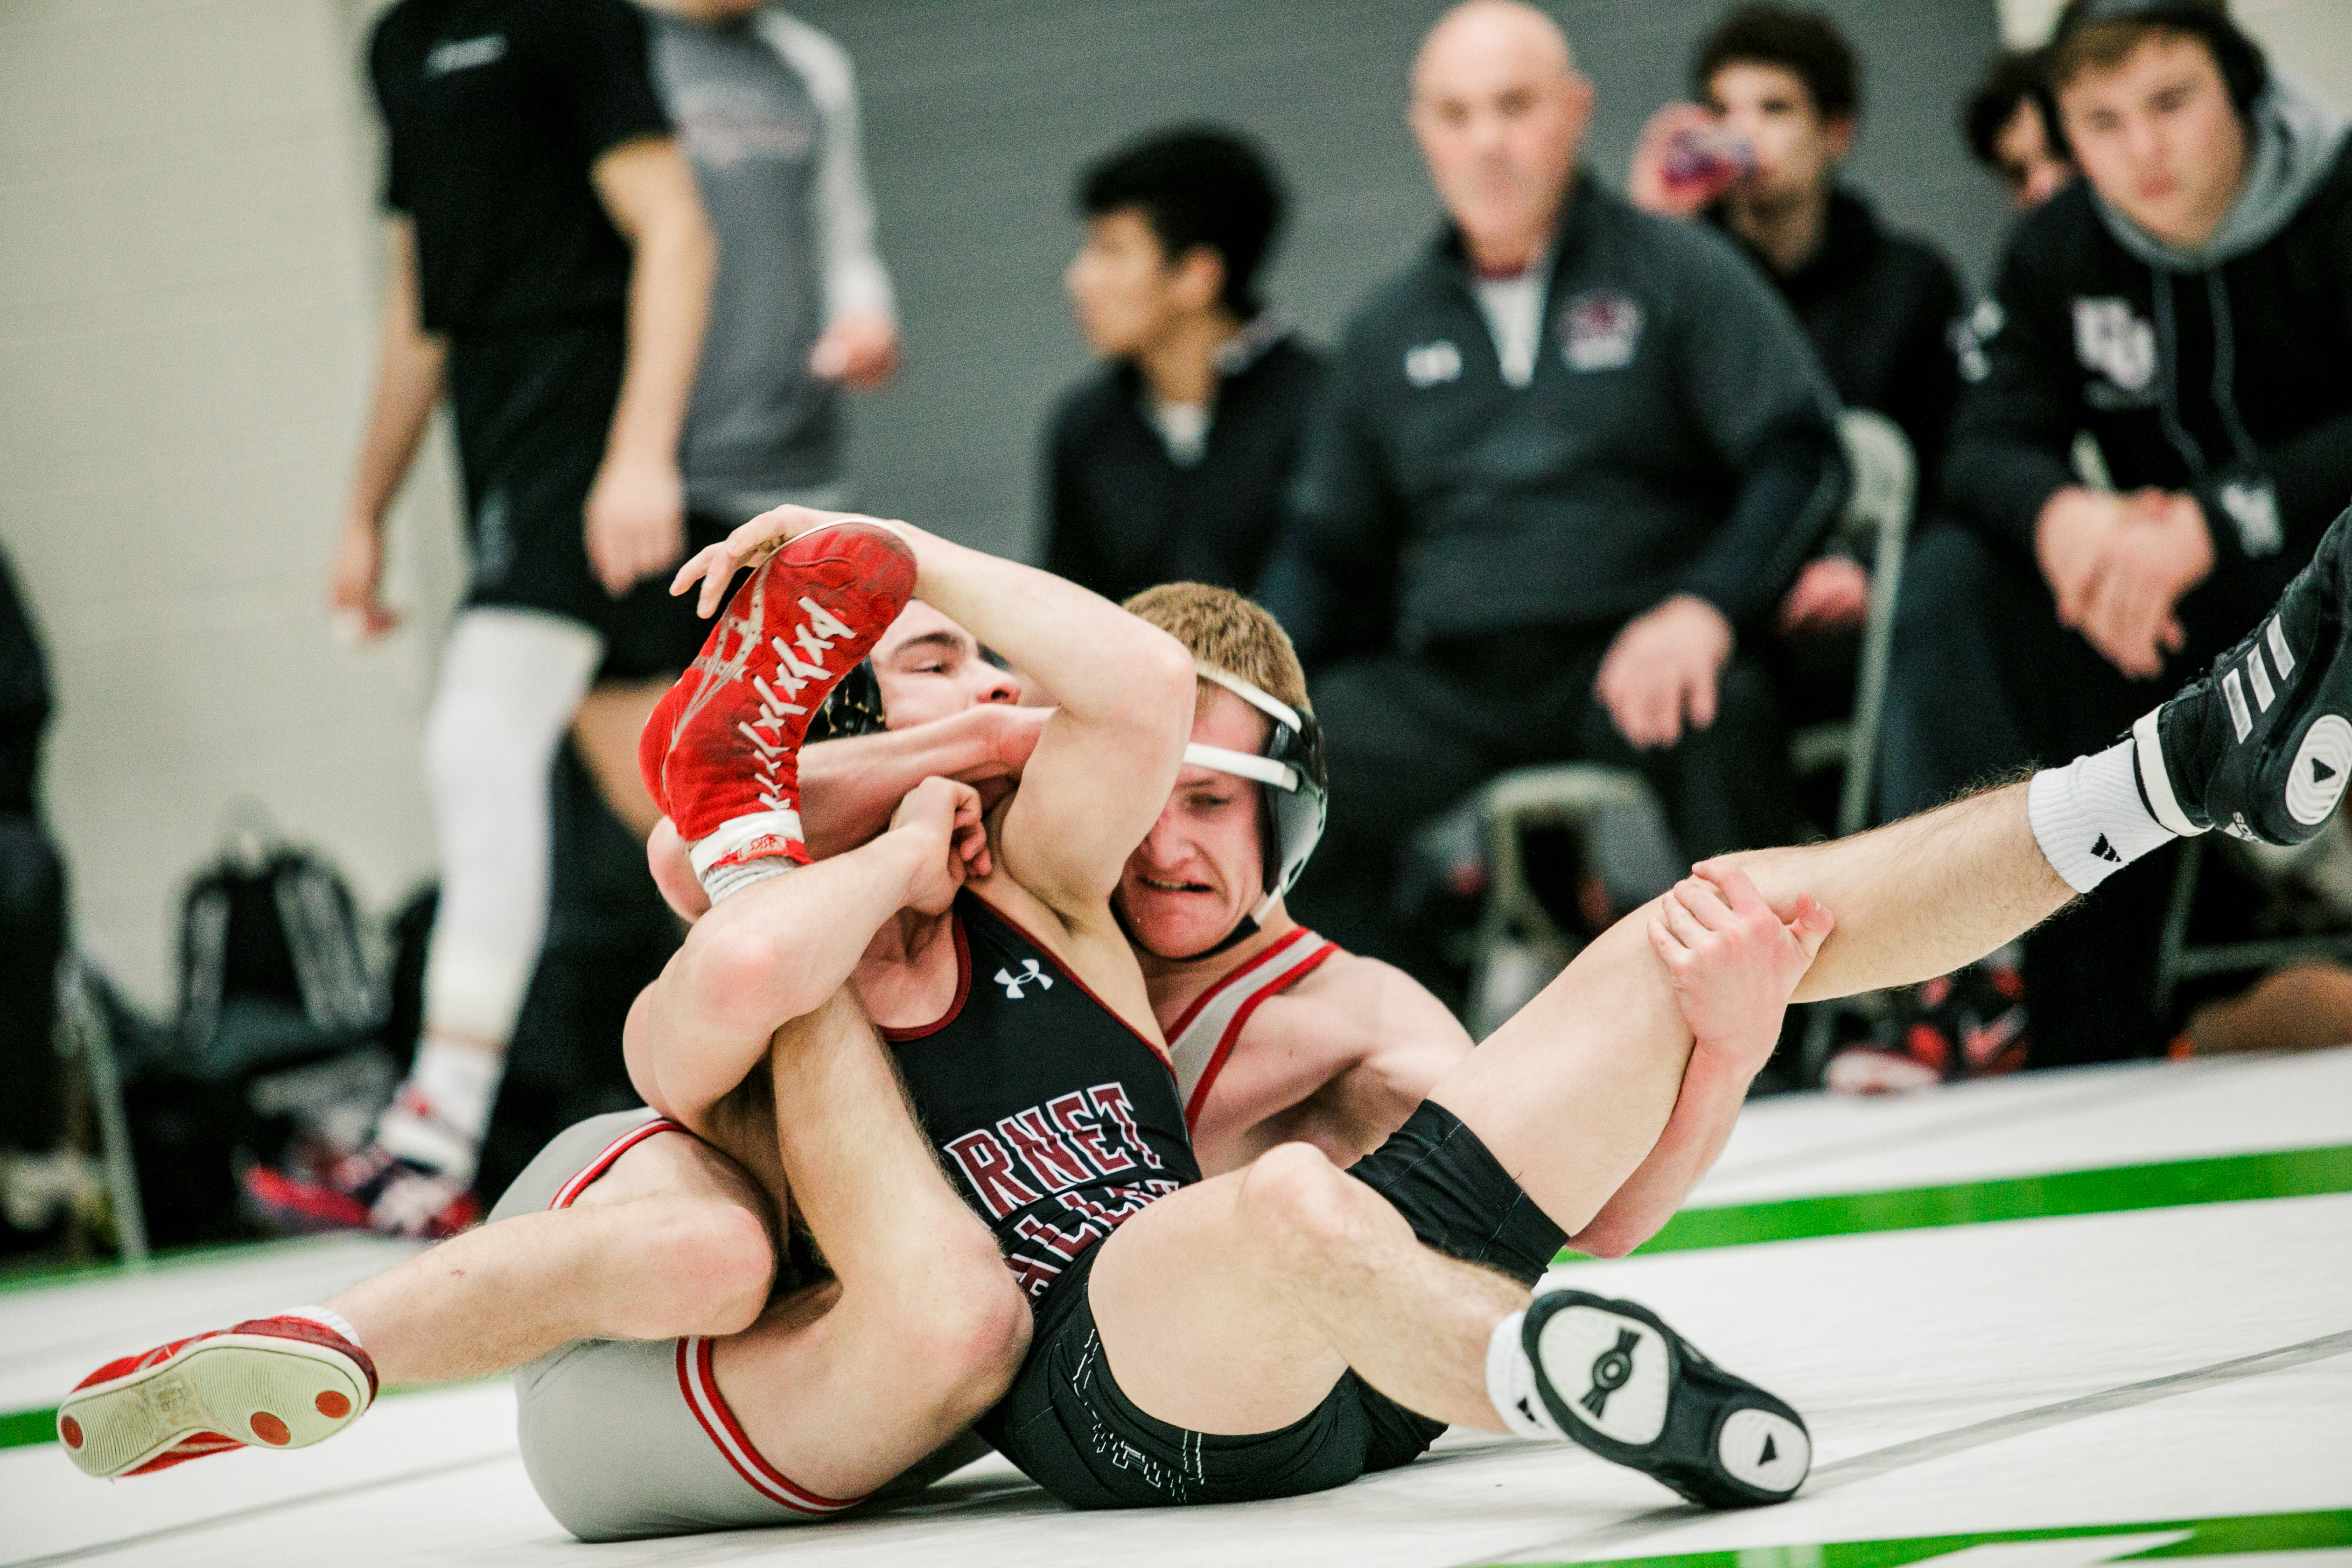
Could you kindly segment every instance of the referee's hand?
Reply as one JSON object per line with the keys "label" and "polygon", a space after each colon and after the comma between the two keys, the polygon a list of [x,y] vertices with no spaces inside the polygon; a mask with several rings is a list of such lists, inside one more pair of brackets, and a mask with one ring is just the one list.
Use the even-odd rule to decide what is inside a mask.
{"label": "referee's hand", "polygon": [[591,567],[608,594],[618,599],[636,584],[668,570],[679,562],[685,542],[683,483],[675,463],[608,456],[598,472],[584,506],[584,542]]}

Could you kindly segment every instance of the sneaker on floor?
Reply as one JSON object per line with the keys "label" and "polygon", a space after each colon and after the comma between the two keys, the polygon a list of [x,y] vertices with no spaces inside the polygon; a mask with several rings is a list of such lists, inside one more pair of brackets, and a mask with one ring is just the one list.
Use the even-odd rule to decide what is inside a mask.
{"label": "sneaker on floor", "polygon": [[82,1381],[61,1403],[55,1420],[59,1442],[78,1468],[100,1478],[142,1475],[239,1447],[302,1447],[321,1441],[353,1423],[373,1401],[378,1380],[366,1352],[327,1326],[304,1318],[275,1317],[242,1322],[226,1331],[202,1334],[105,1364]]}
{"label": "sneaker on floor", "polygon": [[1825,1083],[1832,1091],[1853,1094],[1904,1092],[1964,1079],[2001,1075],[2024,1067],[2028,1049],[2022,976],[2015,962],[2004,953],[1910,988],[1897,998],[1893,1047],[1861,1043],[1838,1051],[1826,1066]]}
{"label": "sneaker on floor", "polygon": [[343,1160],[324,1178],[255,1164],[239,1178],[247,1200],[263,1222],[278,1230],[299,1234],[367,1228],[389,1235],[436,1240],[457,1234],[480,1219],[481,1206],[467,1183],[374,1146]]}
{"label": "sneaker on floor", "polygon": [[1795,1494],[1811,1468],[1811,1437],[1802,1418],[1788,1404],[1713,1363],[1649,1310],[1634,1303],[1569,1289],[1538,1294],[1522,1321],[1522,1344],[1536,1371],[1538,1393],[1554,1423],[1578,1444],[1614,1462],[1649,1474],[1690,1501],[1720,1510],[1781,1502]]}
{"label": "sneaker on floor", "polygon": [[912,595],[917,573],[911,551],[895,532],[874,522],[845,521],[817,528],[789,542],[755,572],[723,610],[695,662],[657,704],[640,739],[640,767],[647,789],[688,845],[698,877],[715,868],[777,855],[807,862],[797,809],[797,754],[814,712],[835,685],[860,663]]}
{"label": "sneaker on floor", "polygon": [[2332,522],[2310,563],[2287,584],[2271,615],[2215,662],[2210,670],[2134,725],[2135,758],[2142,795],[2159,823],[2183,836],[2217,826],[2239,838],[2281,845],[2301,844],[2317,835],[2340,803],[2352,773],[2352,509]]}

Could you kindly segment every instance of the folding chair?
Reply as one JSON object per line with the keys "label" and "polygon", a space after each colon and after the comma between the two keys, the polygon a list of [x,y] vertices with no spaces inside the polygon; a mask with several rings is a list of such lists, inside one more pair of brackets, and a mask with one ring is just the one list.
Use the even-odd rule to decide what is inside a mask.
{"label": "folding chair", "polygon": [[69,949],[58,966],[57,990],[58,1037],[62,1056],[79,1061],[97,1122],[101,1161],[121,1262],[142,1267],[149,1259],[149,1247],[120,1072],[104,1007],[93,978],[78,953]]}
{"label": "folding chair", "polygon": [[2191,946],[2186,937],[2209,840],[2201,837],[2188,840],[2181,847],[2159,945],[2155,1000],[2158,1017],[2167,1016],[2181,983],[2218,974],[2275,970],[2300,962],[2321,959],[2352,960],[2352,932],[2323,933]]}
{"label": "folding chair", "polygon": [[[1472,800],[1487,851],[1488,885],[1472,951],[1471,1032],[1480,1038],[1566,964],[1575,946],[1548,916],[1527,879],[1518,846],[1528,827],[1561,825],[1588,837],[1605,811],[1656,808],[1645,780],[1635,772],[1595,764],[1572,763],[1513,770],[1491,781]],[[1895,613],[1915,493],[1916,467],[1908,441],[1891,419],[1868,410],[1847,410],[1839,424],[1852,482],[1839,531],[1874,536],[1875,552],[1871,597],[1859,662],[1853,716],[1847,721],[1810,727],[1791,738],[1791,763],[1801,776],[1843,762],[1846,767],[1835,826],[1841,836],[1866,826]],[[1809,1077],[1816,1078],[1832,1034],[1828,1008],[1817,1008],[1808,1026],[1805,1060]]]}

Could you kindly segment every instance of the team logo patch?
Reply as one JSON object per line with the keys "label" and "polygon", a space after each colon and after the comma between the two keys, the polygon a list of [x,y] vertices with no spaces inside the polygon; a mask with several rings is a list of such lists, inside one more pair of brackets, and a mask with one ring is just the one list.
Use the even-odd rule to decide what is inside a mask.
{"label": "team logo patch", "polygon": [[2156,342],[2153,325],[2135,315],[2126,300],[2076,298],[2073,303],[2073,319],[2078,360],[2086,368],[2103,375],[2117,388],[2127,393],[2139,393],[2147,387],[2156,367]]}
{"label": "team logo patch", "polygon": [[1633,361],[1643,322],[1643,310],[1632,298],[1612,290],[1592,290],[1575,296],[1562,309],[1557,324],[1564,359],[1569,367],[1580,373],[1622,368]]}
{"label": "team logo patch", "polygon": [[1456,345],[1449,340],[1439,341],[1408,349],[1404,357],[1404,372],[1409,384],[1422,389],[1458,380],[1463,370],[1463,358]]}
{"label": "team logo patch", "polygon": [[1001,966],[993,977],[994,981],[1003,986],[1009,1000],[1022,1000],[1024,994],[1024,987],[1034,984],[1041,990],[1050,990],[1054,984],[1053,977],[1043,973],[1039,961],[1034,957],[1023,960],[1024,971],[1016,975],[1005,968]]}
{"label": "team logo patch", "polygon": [[2273,554],[2284,546],[2284,534],[2274,492],[2267,479],[2231,479],[2219,486],[2218,500],[2235,528],[2243,552],[2252,558]]}

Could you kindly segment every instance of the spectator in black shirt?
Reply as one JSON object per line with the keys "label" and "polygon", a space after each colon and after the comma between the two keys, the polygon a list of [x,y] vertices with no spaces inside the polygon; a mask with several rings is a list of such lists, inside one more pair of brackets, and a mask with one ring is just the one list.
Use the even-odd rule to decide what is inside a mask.
{"label": "spectator in black shirt", "polygon": [[1045,471],[1045,568],[1118,602],[1156,583],[1188,580],[1250,591],[1280,530],[1284,494],[1297,459],[1306,415],[1322,370],[1318,356],[1266,312],[1255,283],[1283,218],[1284,193],[1261,150],[1223,130],[1186,128],[1154,134],[1114,153],[1084,172],[1076,195],[1086,237],[1065,278],[1081,330],[1107,363],[1063,396],[1048,429]]}
{"label": "spectator in black shirt", "polygon": [[678,454],[713,269],[713,245],[690,170],[653,89],[644,19],[623,0],[400,0],[377,23],[368,58],[385,131],[392,258],[376,393],[331,589],[334,604],[378,636],[397,622],[381,600],[383,521],[440,395],[450,396],[463,473],[472,581],[449,637],[425,736],[425,763],[440,852],[441,888],[427,958],[423,1038],[409,1077],[365,1148],[320,1183],[258,1168],[247,1174],[248,1195],[284,1224],[446,1235],[477,1215],[470,1184],[509,1037],[543,934],[549,895],[549,769],[593,679],[635,680],[680,668],[701,638],[686,602],[667,596],[666,575],[688,546]]}
{"label": "spectator in black shirt", "polygon": [[[1798,317],[1843,404],[1884,414],[1904,431],[1917,464],[1917,494],[1930,495],[1959,380],[1948,338],[1963,300],[1955,268],[1926,242],[1884,228],[1867,202],[1837,181],[1860,127],[1860,67],[1850,44],[1828,17],[1812,10],[1760,3],[1732,11],[1700,45],[1691,72],[1698,104],[1668,105],[1651,120],[1635,156],[1629,185],[1639,205],[1669,216],[1700,215],[1736,240],[1774,283]],[[1819,635],[1854,632],[1866,616],[1869,583],[1863,564],[1835,550],[1810,563],[1780,608],[1784,689],[1802,717],[1831,717],[1847,710],[1853,689],[1853,638]]]}
{"label": "spectator in black shirt", "polygon": [[2039,51],[2008,50],[1997,55],[1962,108],[1962,135],[1976,161],[2000,175],[2019,213],[2032,211],[2074,178],[2074,168],[2052,128],[2054,113],[2043,78],[2045,66]]}

